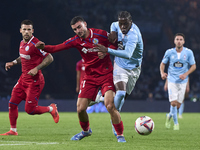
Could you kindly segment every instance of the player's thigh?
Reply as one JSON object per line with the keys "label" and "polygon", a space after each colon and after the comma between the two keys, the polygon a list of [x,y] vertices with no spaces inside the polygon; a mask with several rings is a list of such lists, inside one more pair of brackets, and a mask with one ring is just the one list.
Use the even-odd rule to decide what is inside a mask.
{"label": "player's thigh", "polygon": [[128,77],[127,70],[124,69],[120,67],[115,63],[114,63],[113,78],[114,84],[119,83],[117,82],[122,82],[127,83],[128,81]]}
{"label": "player's thigh", "polygon": [[183,101],[185,97],[185,95],[187,83],[181,83],[183,84],[179,84],[178,98],[177,101],[181,104]]}
{"label": "player's thigh", "polygon": [[168,90],[169,100],[170,102],[175,101],[177,101],[178,97],[178,87],[176,83],[168,82]]}
{"label": "player's thigh", "polygon": [[99,86],[95,84],[95,81],[86,79],[81,83],[81,85],[79,93],[78,98],[86,98],[94,101],[98,92],[99,88]]}
{"label": "player's thigh", "polygon": [[23,100],[25,100],[26,96],[23,86],[19,83],[17,82],[15,86],[14,86],[11,94],[11,98],[9,102],[10,103],[16,105],[17,105]]}
{"label": "player's thigh", "polygon": [[26,90],[26,96],[27,94],[26,100],[25,107],[34,107],[38,105],[39,98],[41,93],[44,86],[44,83],[43,82],[39,84],[34,84],[34,83],[28,86],[28,88]]}
{"label": "player's thigh", "polygon": [[130,95],[133,90],[138,79],[140,75],[141,71],[141,67],[139,67],[132,70],[128,71],[127,72],[128,76],[128,80],[127,84],[126,89],[127,94]]}
{"label": "player's thigh", "polygon": [[105,74],[104,78],[101,79],[98,84],[102,87],[101,88],[102,95],[105,95],[106,92],[110,90],[114,92],[115,92],[115,87],[113,81],[113,75],[114,74],[110,73],[106,75]]}

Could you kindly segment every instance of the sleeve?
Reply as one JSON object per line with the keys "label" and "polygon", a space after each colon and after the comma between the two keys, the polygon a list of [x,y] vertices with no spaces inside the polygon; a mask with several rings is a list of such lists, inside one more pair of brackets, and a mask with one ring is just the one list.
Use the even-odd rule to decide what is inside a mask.
{"label": "sleeve", "polygon": [[169,60],[169,51],[167,50],[164,55],[163,60],[162,58],[162,63],[167,64]]}
{"label": "sleeve", "polygon": [[34,38],[32,43],[34,46],[33,45],[34,49],[34,53],[37,55],[39,55],[39,56],[44,58],[50,54],[42,50],[35,47],[35,44],[40,41],[36,38]]}
{"label": "sleeve", "polygon": [[50,54],[40,49],[37,49],[37,54],[40,55],[40,56],[45,58],[45,57],[49,55]]}
{"label": "sleeve", "polygon": [[138,43],[138,38],[137,34],[131,34],[133,35],[129,36],[128,42],[127,42],[124,50],[117,50],[117,51],[110,48],[108,48],[108,53],[109,53],[115,56],[127,59],[130,59],[131,58],[136,47],[137,41]]}
{"label": "sleeve", "polygon": [[66,50],[75,46],[72,44],[74,44],[73,41],[75,41],[71,39],[71,38],[66,41],[60,44],[56,45],[46,45],[44,49],[43,49],[45,52],[52,53],[58,52],[64,50]]}
{"label": "sleeve", "polygon": [[110,27],[110,32],[114,31],[117,32],[119,32],[117,30],[117,26],[115,25],[119,24],[117,22],[113,22]]}
{"label": "sleeve", "polygon": [[192,65],[196,63],[195,60],[193,52],[191,50],[189,57],[190,55],[189,60],[189,64]]}

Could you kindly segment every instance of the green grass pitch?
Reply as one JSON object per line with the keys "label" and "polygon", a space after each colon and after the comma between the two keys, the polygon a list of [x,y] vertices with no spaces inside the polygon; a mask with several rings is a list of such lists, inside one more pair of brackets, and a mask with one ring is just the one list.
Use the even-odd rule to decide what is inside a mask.
{"label": "green grass pitch", "polygon": [[[200,113],[183,113],[183,119],[179,119],[180,131],[174,131],[173,128],[169,129],[166,129],[164,125],[165,123],[165,113],[120,113],[124,124],[124,135],[126,139],[127,143],[118,143],[111,130],[110,117],[109,113],[95,113],[89,114],[90,122],[90,126],[93,132],[91,136],[85,138],[80,141],[71,141],[70,138],[75,134],[81,131],[80,124],[79,126],[78,118],[76,113],[60,112],[60,122],[57,124],[55,124],[50,114],[37,115],[31,116],[24,112],[20,112],[18,119],[18,136],[0,136],[0,150],[69,150],[200,150]],[[134,125],[135,120],[139,117],[146,115],[152,118],[155,124],[154,131],[150,135],[146,136],[142,136],[135,132]],[[0,112],[0,134],[8,131],[10,127],[9,124],[8,112]]]}

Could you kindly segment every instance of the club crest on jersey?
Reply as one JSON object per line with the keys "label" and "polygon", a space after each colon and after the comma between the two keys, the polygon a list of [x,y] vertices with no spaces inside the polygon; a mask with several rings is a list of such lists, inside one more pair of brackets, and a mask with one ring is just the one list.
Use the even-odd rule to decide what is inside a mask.
{"label": "club crest on jersey", "polygon": [[96,38],[94,38],[93,41],[94,44],[98,44],[99,40]]}
{"label": "club crest on jersey", "polygon": [[25,51],[28,51],[29,50],[29,46],[26,46]]}

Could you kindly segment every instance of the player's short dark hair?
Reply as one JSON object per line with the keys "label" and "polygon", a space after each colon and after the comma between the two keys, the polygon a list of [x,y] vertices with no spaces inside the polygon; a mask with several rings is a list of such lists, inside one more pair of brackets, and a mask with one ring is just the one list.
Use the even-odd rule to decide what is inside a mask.
{"label": "player's short dark hair", "polygon": [[27,20],[23,20],[21,23],[21,26],[23,24],[28,25],[32,25],[33,27],[33,22],[31,20],[25,19]]}
{"label": "player's short dark hair", "polygon": [[76,16],[71,20],[70,25],[73,25],[80,21],[82,22],[86,22],[85,21],[81,16]]}
{"label": "player's short dark hair", "polygon": [[184,39],[185,41],[185,35],[182,33],[176,33],[174,37],[175,40],[176,36],[182,36]]}
{"label": "player's short dark hair", "polygon": [[126,11],[121,11],[120,13],[119,11],[118,18],[127,18],[127,19],[132,21],[132,17],[130,13]]}

